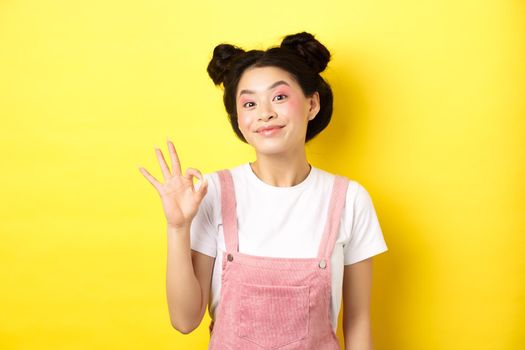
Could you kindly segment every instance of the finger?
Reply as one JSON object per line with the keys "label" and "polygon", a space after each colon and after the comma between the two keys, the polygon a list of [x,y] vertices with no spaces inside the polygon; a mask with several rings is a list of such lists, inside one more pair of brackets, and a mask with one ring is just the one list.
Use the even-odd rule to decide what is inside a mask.
{"label": "finger", "polygon": [[181,168],[179,159],[174,145],[171,140],[168,140],[168,148],[170,155],[172,167],[172,171],[173,175],[181,175]]}
{"label": "finger", "polygon": [[192,168],[187,168],[185,178],[192,181],[192,177],[197,177],[202,183],[203,181],[203,177],[201,173],[198,169]]}
{"label": "finger", "polygon": [[206,178],[202,176],[201,172],[198,170],[194,168],[188,168],[186,171],[186,178],[190,180],[192,176],[198,177],[200,181],[200,185],[198,190],[196,191],[194,190],[198,197],[199,203],[207,193],[208,182]]}
{"label": "finger", "polygon": [[159,148],[155,148],[155,150],[161,169],[162,172],[165,180],[169,179],[171,176],[170,170],[168,166],[160,149]]}
{"label": "finger", "polygon": [[139,167],[139,170],[144,176],[156,189],[156,190],[160,192],[161,185],[157,180],[157,179],[150,174],[145,168]]}

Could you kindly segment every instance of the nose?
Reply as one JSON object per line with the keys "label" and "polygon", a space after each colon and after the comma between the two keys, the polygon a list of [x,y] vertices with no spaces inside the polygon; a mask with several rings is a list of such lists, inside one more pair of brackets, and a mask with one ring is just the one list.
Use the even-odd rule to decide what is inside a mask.
{"label": "nose", "polygon": [[267,121],[275,117],[276,116],[272,113],[264,115],[262,115],[260,119],[264,121]]}
{"label": "nose", "polygon": [[260,119],[264,121],[267,121],[277,116],[277,113],[270,108],[266,107],[263,107],[260,114]]}

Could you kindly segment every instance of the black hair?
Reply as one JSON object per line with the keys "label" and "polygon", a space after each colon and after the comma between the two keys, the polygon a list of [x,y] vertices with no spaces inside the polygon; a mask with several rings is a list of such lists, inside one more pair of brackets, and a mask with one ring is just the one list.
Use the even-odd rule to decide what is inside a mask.
{"label": "black hair", "polygon": [[236,91],[241,77],[245,70],[249,68],[274,66],[287,71],[299,84],[305,96],[310,97],[316,90],[319,94],[320,100],[320,109],[316,117],[309,121],[306,134],[306,143],[327,127],[330,121],[333,109],[333,94],[330,86],[320,75],[330,60],[330,53],[326,47],[314,38],[312,34],[305,32],[285,36],[280,45],[266,50],[254,50],[246,51],[236,46],[229,44],[219,44],[214,49],[212,58],[206,70],[216,86],[223,84],[224,92],[223,101],[233,129],[236,134],[243,142],[247,143],[238,126],[236,103]]}

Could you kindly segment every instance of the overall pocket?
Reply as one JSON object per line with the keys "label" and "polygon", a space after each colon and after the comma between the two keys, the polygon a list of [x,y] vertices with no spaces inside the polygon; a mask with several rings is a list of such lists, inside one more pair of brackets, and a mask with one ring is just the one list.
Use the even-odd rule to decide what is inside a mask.
{"label": "overall pocket", "polygon": [[309,286],[285,286],[261,285],[242,283],[240,287],[240,295],[238,336],[255,343],[267,349],[276,349],[290,343],[298,341],[308,336],[309,322]]}

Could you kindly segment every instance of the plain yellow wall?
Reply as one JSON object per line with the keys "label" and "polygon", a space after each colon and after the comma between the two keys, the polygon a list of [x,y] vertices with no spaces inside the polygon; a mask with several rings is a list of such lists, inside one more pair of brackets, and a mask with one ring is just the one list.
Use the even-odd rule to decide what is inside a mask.
{"label": "plain yellow wall", "polygon": [[165,137],[173,138],[184,167],[196,167],[206,173],[254,159],[251,149],[237,140],[229,126],[222,102],[222,91],[215,87],[205,72],[214,46],[224,41],[250,49],[277,45],[284,35],[306,30],[312,33],[332,51],[333,59],[324,75],[333,88],[336,99],[332,124],[307,147],[309,159],[315,166],[353,178],[369,189],[390,251],[374,259],[373,326],[375,350],[525,349],[525,162],[525,4],[520,0],[456,1],[260,1],[65,1],[0,1],[0,140],[1,144],[0,293],[0,349],[205,349],[208,339],[208,315],[199,329],[186,337],[171,328],[165,296],[166,241],[164,216],[158,195],[137,169],[140,164],[160,179],[160,171],[154,155],[154,144],[166,150]]}

